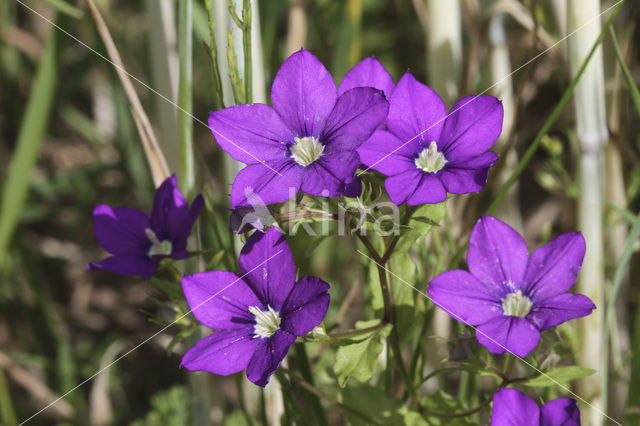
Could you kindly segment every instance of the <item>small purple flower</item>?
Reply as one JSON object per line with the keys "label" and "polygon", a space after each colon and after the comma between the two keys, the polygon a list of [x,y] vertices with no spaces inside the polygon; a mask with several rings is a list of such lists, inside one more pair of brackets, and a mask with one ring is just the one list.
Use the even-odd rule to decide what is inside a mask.
{"label": "small purple flower", "polygon": [[323,320],[329,305],[329,285],[319,278],[306,276],[296,281],[296,269],[291,252],[283,235],[277,228],[272,228],[265,234],[256,231],[248,240],[239,257],[240,276],[227,271],[210,271],[183,277],[182,286],[189,305],[197,319],[206,326],[217,331],[202,339],[184,355],[181,365],[192,371],[206,371],[220,375],[229,375],[245,369],[249,380],[260,386],[265,386],[297,338],[309,332]]}
{"label": "small purple flower", "polygon": [[537,346],[541,336],[540,332],[572,319],[589,315],[595,307],[592,301],[584,295],[567,293],[575,282],[581,267],[585,251],[584,237],[578,232],[566,233],[537,249],[529,256],[526,243],[516,231],[496,218],[484,216],[476,224],[471,234],[467,260],[470,273],[462,270],[447,271],[435,277],[431,282],[428,292],[435,304],[443,309],[456,320],[476,327],[477,340],[491,352],[498,354],[508,351],[523,358]]}
{"label": "small purple flower", "polygon": [[444,202],[448,193],[461,194],[480,191],[485,186],[490,168],[497,160],[497,155],[489,150],[500,135],[502,127],[503,111],[501,102],[493,96],[472,96],[461,99],[452,108],[448,116],[444,102],[433,90],[417,81],[410,73],[406,73],[399,82],[389,100],[389,113],[386,121],[387,129],[378,129],[358,150],[363,164],[388,176],[385,182],[386,189],[392,201],[397,205],[404,203],[415,205]]}
{"label": "small purple flower", "polygon": [[183,259],[188,257],[187,240],[193,225],[203,206],[203,199],[200,194],[194,199],[191,208],[177,187],[177,181],[175,175],[166,179],[157,190],[150,218],[142,211],[128,207],[115,208],[105,205],[99,205],[94,209],[93,216],[94,233],[99,244],[108,252],[113,255],[96,264],[88,263],[88,270],[102,269],[121,274],[134,276],[139,275],[148,280],[155,272],[161,260],[165,258]]}
{"label": "small purple flower", "polygon": [[264,104],[239,105],[210,113],[209,126],[221,148],[238,161],[248,164],[234,179],[231,196],[231,207],[259,203],[251,201],[254,197],[266,204],[287,201],[299,191],[318,196],[337,196],[345,190],[345,185],[352,181],[360,160],[356,150],[384,120],[388,111],[388,103],[381,91],[368,87],[353,88],[337,96],[337,90],[331,75],[317,58],[308,51],[300,50],[292,55],[283,63],[274,80],[271,92],[272,108]]}
{"label": "small purple flower", "polygon": [[550,401],[545,404],[540,408],[536,402],[523,393],[515,389],[503,388],[494,394],[491,426],[580,426],[580,413],[575,400],[570,398],[561,398]]}

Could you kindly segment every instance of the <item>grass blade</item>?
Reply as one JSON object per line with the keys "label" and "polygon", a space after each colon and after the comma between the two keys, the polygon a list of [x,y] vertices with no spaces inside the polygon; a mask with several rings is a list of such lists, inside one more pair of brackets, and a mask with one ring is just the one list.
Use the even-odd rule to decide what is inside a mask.
{"label": "grass blade", "polygon": [[30,91],[31,95],[28,101],[25,113],[19,131],[15,149],[6,180],[4,184],[0,209],[0,269],[5,263],[8,246],[18,221],[19,216],[25,201],[30,180],[32,170],[44,140],[45,128],[49,119],[58,76],[57,45],[57,34],[56,30],[51,30],[38,66],[36,77]]}

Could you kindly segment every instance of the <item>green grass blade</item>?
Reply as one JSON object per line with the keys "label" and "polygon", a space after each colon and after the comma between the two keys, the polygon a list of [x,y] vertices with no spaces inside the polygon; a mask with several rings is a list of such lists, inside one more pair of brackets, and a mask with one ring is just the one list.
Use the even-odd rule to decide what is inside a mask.
{"label": "green grass blade", "polygon": [[52,29],[45,46],[31,90],[25,113],[19,131],[15,150],[9,168],[8,174],[3,186],[2,201],[0,208],[0,269],[5,265],[8,246],[18,221],[19,216],[25,201],[31,176],[31,171],[36,161],[44,140],[45,130],[50,114],[57,81],[57,33]]}
{"label": "green grass blade", "polygon": [[46,0],[51,6],[61,13],[62,13],[76,19],[82,18],[84,14],[83,11],[66,2],[65,0]]}
{"label": "green grass blade", "polygon": [[628,68],[625,63],[621,52],[619,46],[615,32],[613,28],[611,28],[610,31],[615,51],[617,58],[630,92],[632,100],[637,112],[640,118],[640,92],[634,81]]}

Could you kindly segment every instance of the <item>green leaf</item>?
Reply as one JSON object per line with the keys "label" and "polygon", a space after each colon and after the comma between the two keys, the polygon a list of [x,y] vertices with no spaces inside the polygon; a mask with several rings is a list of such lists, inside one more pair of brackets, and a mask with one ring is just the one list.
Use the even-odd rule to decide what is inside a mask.
{"label": "green leaf", "polygon": [[[365,382],[371,378],[375,370],[379,366],[378,357],[383,350],[382,338],[388,336],[391,330],[391,324],[384,327],[362,337],[358,336],[359,339],[353,338],[355,343],[339,347],[336,354],[336,361],[334,367],[334,371],[338,377],[338,382],[341,387],[345,386],[350,376],[352,376],[361,382]],[[355,323],[355,329],[362,329],[372,327],[380,323],[378,319],[377,320],[361,321]]]}
{"label": "green leaf", "polygon": [[395,253],[400,253],[405,252],[414,245],[417,240],[424,237],[436,226],[442,221],[446,212],[445,207],[447,201],[437,204],[430,204],[424,205],[417,209],[412,216],[408,224],[409,230],[402,234],[395,249]]}
{"label": "green leaf", "polygon": [[559,383],[565,383],[577,379],[589,376],[595,373],[595,370],[577,366],[567,366],[563,367],[559,367],[535,378],[531,379],[524,383],[524,385],[532,387],[544,387],[557,385]]}
{"label": "green leaf", "polygon": [[[404,425],[402,411],[404,407],[401,401],[390,398],[380,389],[365,385],[359,385],[342,390],[342,395],[344,404],[357,410],[375,420],[378,424],[387,425]],[[363,426],[371,424],[360,417],[346,410],[347,416],[350,424],[354,426]]]}

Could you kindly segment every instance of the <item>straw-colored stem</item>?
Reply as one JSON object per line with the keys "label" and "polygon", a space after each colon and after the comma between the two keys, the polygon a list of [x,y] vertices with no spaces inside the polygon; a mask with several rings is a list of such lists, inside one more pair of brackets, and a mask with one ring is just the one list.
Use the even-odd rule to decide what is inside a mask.
{"label": "straw-colored stem", "polygon": [[179,74],[178,97],[178,125],[180,160],[179,184],[183,193],[189,198],[193,195],[195,186],[195,177],[193,143],[192,94],[193,87],[192,59],[192,35],[193,29],[192,0],[180,0],[178,4],[179,10]]}
{"label": "straw-colored stem", "polygon": [[[589,316],[578,321],[579,339],[579,349],[576,355],[581,366],[597,369],[601,368],[602,350],[608,350],[608,344],[602,341],[604,321],[604,288],[603,231],[603,200],[602,191],[604,179],[604,149],[607,143],[608,137],[605,108],[604,76],[602,50],[600,45],[596,50],[582,77],[576,86],[574,94],[577,134],[580,146],[579,175],[578,223],[586,241],[586,254],[578,280],[577,291],[589,297],[599,309]],[[581,65],[601,31],[599,0],[570,0],[568,5],[567,24],[569,32],[585,25],[569,39],[569,64],[573,76],[577,73]],[[601,388],[601,375],[597,374],[580,380],[578,387],[580,394],[596,407],[606,411],[606,391]],[[586,406],[583,411],[584,423],[595,425],[602,424],[602,417],[599,411]]]}
{"label": "straw-colored stem", "polygon": [[428,9],[427,60],[427,66],[430,86],[450,105],[458,97],[458,84],[462,67],[462,56],[460,2],[456,0],[445,1],[437,0],[427,0]]}

